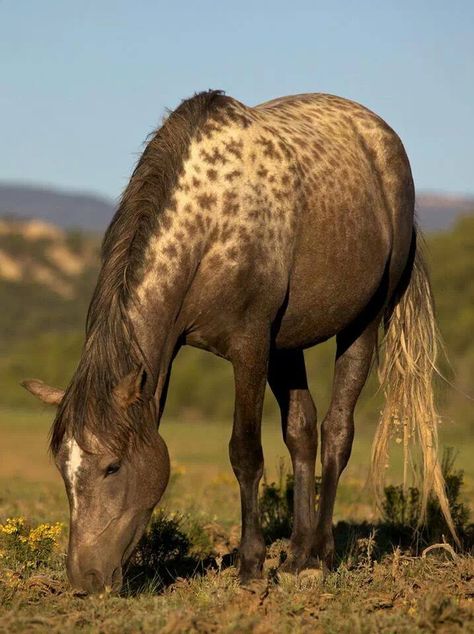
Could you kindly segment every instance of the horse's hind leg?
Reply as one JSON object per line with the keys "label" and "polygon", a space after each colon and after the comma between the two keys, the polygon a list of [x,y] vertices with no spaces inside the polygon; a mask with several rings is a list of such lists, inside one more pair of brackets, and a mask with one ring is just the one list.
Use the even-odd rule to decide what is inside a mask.
{"label": "horse's hind leg", "polygon": [[339,478],[347,463],[351,453],[354,430],[354,411],[358,398],[367,378],[376,341],[376,336],[379,320],[377,319],[362,332],[355,333],[349,330],[341,333],[337,336],[337,348],[331,405],[321,427],[321,442],[322,476],[321,491],[313,553],[318,556],[327,567],[332,568],[334,553],[334,541],[332,529],[332,522],[335,499]]}
{"label": "horse's hind leg", "polygon": [[281,412],[283,437],[290,453],[294,472],[294,519],[289,556],[283,567],[284,571],[295,572],[317,563],[311,556],[315,527],[315,463],[317,447],[316,409],[308,389],[303,350],[273,351],[270,357],[268,378],[270,386],[279,404]]}

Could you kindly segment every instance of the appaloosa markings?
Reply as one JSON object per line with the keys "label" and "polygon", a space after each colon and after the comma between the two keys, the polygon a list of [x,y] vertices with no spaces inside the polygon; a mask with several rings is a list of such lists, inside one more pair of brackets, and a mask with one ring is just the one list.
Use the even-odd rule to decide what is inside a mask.
{"label": "appaloosa markings", "polygon": [[[145,250],[148,270],[135,290],[140,302],[131,307],[131,318],[135,319],[140,311],[147,310],[146,301],[153,303],[154,293],[167,293],[174,283],[173,277],[179,278],[188,257],[187,246],[192,243],[194,249],[199,249],[198,259],[204,266],[232,268],[239,259],[248,257],[246,251],[251,233],[260,241],[263,254],[262,262],[255,265],[270,268],[287,259],[294,232],[291,228],[294,207],[292,203],[295,178],[288,175],[291,169],[289,162],[273,146],[273,142],[260,133],[255,134],[251,126],[242,129],[241,124],[232,122],[232,117],[225,125],[217,124],[205,126],[198,139],[192,140],[189,149],[189,156],[184,162],[181,176],[170,204],[162,211],[165,222],[161,232],[152,236]],[[252,177],[256,166],[272,176],[267,183],[252,183]],[[274,185],[278,174],[281,182],[279,187]],[[156,271],[167,273],[158,279]]]}
{"label": "appaloosa markings", "polygon": [[[258,510],[258,488],[263,469],[260,419],[267,380],[280,406],[283,436],[292,460],[295,486],[294,520],[286,571],[296,572],[333,561],[332,517],[338,480],[349,459],[354,431],[353,411],[367,377],[382,318],[386,328],[386,356],[381,369],[387,397],[371,458],[378,482],[387,458],[387,447],[394,421],[401,426],[405,446],[419,437],[423,456],[423,510],[430,490],[436,491],[449,526],[453,528],[436,453],[436,419],[431,383],[436,346],[436,332],[429,281],[417,246],[414,222],[414,188],[409,163],[400,139],[380,118],[358,104],[330,95],[295,95],[252,108],[212,90],[181,103],[151,139],[137,165],[104,238],[101,269],[86,323],[86,342],[78,368],[65,393],[33,380],[24,385],[43,400],[59,405],[50,445],[71,489],[71,528],[67,571],[73,584],[91,591],[121,587],[123,568],[164,490],[169,476],[169,457],[157,428],[164,407],[173,358],[184,343],[201,347],[230,360],[234,369],[235,407],[229,457],[240,486],[242,513],[240,575],[243,582],[261,574],[265,551]],[[322,484],[317,516],[315,511],[314,478],[317,443],[316,410],[308,388],[303,349],[336,335],[337,348],[331,405],[321,425]]]}

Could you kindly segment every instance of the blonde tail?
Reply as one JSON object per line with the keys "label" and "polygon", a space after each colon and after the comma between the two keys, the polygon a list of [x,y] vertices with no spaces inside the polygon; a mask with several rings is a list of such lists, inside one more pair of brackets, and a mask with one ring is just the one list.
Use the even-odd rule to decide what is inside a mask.
{"label": "blonde tail", "polygon": [[[382,498],[385,472],[388,461],[389,439],[395,435],[402,440],[404,449],[404,487],[407,487],[409,462],[413,455],[413,450],[417,445],[422,452],[420,524],[425,518],[428,500],[431,492],[435,493],[447,524],[455,540],[459,544],[449,507],[444,480],[438,458],[438,438],[437,427],[439,420],[434,401],[432,381],[436,366],[437,352],[441,342],[435,319],[432,291],[422,253],[417,245],[414,257],[410,280],[396,305],[389,310],[385,322],[385,332],[383,357],[379,363],[379,379],[385,395],[385,403],[372,448],[371,477],[378,503]],[[412,247],[416,244],[414,235]]]}

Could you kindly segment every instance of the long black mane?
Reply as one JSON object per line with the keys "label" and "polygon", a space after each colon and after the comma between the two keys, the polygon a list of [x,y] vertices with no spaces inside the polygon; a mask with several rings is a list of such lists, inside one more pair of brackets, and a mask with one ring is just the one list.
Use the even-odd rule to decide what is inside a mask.
{"label": "long black mane", "polygon": [[137,341],[127,310],[133,291],[143,272],[143,251],[160,223],[160,213],[169,205],[191,142],[208,118],[229,103],[221,91],[207,91],[183,101],[177,109],[170,113],[163,125],[154,133],[141,156],[121,199],[118,209],[105,234],[102,247],[102,266],[89,308],[86,323],[86,339],[79,364],[60,406],[52,428],[50,446],[53,453],[58,452],[65,434],[71,434],[81,443],[86,429],[115,453],[124,453],[132,438],[140,438],[150,426],[144,424],[143,417],[152,415],[152,407],[144,408],[142,403],[131,405],[126,411],[119,406],[113,396],[113,389],[124,376],[148,362]]}

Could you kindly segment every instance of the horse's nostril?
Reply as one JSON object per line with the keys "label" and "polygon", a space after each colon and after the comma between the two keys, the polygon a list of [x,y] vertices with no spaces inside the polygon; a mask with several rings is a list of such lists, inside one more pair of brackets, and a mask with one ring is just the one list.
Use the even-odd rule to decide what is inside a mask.
{"label": "horse's nostril", "polygon": [[84,574],[84,579],[87,592],[96,593],[101,592],[104,588],[104,579],[101,573],[97,570],[90,570]]}

